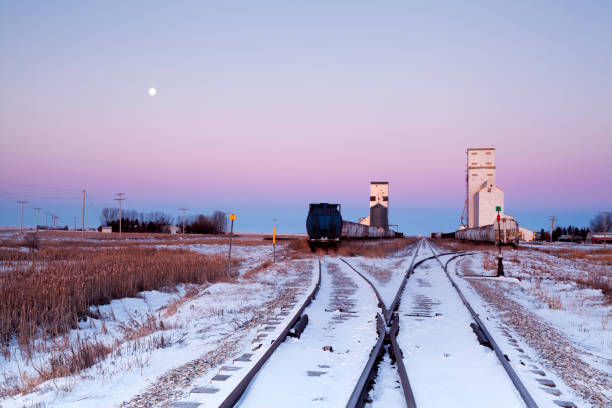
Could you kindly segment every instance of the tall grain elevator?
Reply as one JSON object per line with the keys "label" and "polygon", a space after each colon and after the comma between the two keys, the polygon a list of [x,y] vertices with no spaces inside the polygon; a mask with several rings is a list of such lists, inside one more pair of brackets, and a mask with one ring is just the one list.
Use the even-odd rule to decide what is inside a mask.
{"label": "tall grain elevator", "polygon": [[389,225],[388,220],[389,192],[389,182],[372,181],[370,185],[370,208],[369,225],[380,228],[388,229]]}
{"label": "tall grain elevator", "polygon": [[497,215],[496,208],[498,205],[502,210],[500,216],[504,214],[504,192],[496,183],[495,148],[468,148],[466,152],[467,153],[466,168],[466,198],[465,211],[467,211],[467,227],[472,228],[487,225],[494,223]]}

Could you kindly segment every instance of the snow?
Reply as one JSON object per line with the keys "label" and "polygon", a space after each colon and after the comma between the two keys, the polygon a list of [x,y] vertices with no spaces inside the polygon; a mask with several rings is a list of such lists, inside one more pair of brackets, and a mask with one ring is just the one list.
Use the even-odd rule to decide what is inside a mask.
{"label": "snow", "polygon": [[[493,351],[480,345],[470,325],[473,320],[438,263],[435,259],[426,262],[417,268],[409,279],[400,304],[400,330],[397,337],[417,405],[425,407],[461,406],[480,407],[520,407],[524,404]],[[419,250],[420,258],[431,256],[431,250],[425,246]]]}
{"label": "snow", "polygon": [[[114,300],[109,304],[91,310],[100,313],[101,319],[89,318],[69,334],[70,341],[74,342],[77,338],[101,341],[110,346],[131,330],[136,330],[149,318],[164,322],[165,328],[139,338],[121,342],[108,357],[76,376],[53,379],[39,385],[34,392],[0,400],[0,406],[6,408],[43,403],[48,408],[115,406],[144,390],[163,374],[220,347],[229,339],[236,339],[241,330],[238,325],[253,318],[257,312],[265,303],[275,299],[290,285],[295,285],[295,273],[291,273],[291,264],[277,263],[272,269],[260,273],[257,281],[240,281],[236,283],[217,283],[207,287],[196,285],[179,286],[175,293],[164,293],[156,291],[141,292],[139,297]],[[11,360],[0,357],[0,371],[6,376],[17,376],[19,372],[35,375],[32,364],[28,364],[12,345],[13,354]],[[50,353],[38,353],[35,358],[36,366],[43,365],[50,357]],[[175,313],[170,313],[166,307],[180,299]],[[287,267],[290,272],[286,274],[277,274],[275,268]],[[166,344],[165,348],[155,346],[163,334]],[[189,289],[198,291],[196,296],[183,298]],[[245,335],[254,334],[256,329],[249,329]],[[298,290],[303,296],[306,286]],[[241,348],[247,348],[250,344],[244,343]]]}
{"label": "snow", "polygon": [[[536,361],[537,352],[530,347],[524,340],[509,328],[497,317],[495,308],[484,301],[467,282],[459,277],[454,277],[454,279],[476,312],[483,319],[487,322],[487,328],[504,354],[509,357],[511,365],[516,372],[531,395],[540,406],[546,406],[551,404],[553,397],[545,391],[535,379],[540,378],[545,378],[553,381],[558,389],[565,395],[573,395],[572,391],[560,377],[551,372],[546,372],[546,377],[539,377],[529,370],[541,369],[532,363]],[[514,279],[504,279],[511,285],[518,286],[519,282]],[[457,261],[453,260],[449,265],[449,271],[453,271]],[[504,332],[509,333],[517,342],[511,342]]]}
{"label": "snow", "polygon": [[379,364],[377,374],[371,391],[369,395],[371,402],[366,404],[366,408],[371,408],[380,407],[384,408],[391,407],[403,407],[406,405],[398,371],[395,364],[391,359],[388,348],[390,347],[385,345],[385,354]]}
{"label": "snow", "polygon": [[[324,262],[322,281],[318,296],[305,311],[309,318],[309,322],[300,339],[289,339],[277,349],[253,381],[239,404],[241,408],[260,407],[264,400],[266,407],[308,407],[314,404],[323,407],[337,407],[345,405],[369,357],[371,351],[377,339],[376,328],[377,300],[370,286],[345,264],[336,259],[325,257]],[[349,297],[342,301],[350,303],[354,302],[349,314],[335,309],[339,295]],[[308,376],[307,371],[324,372],[319,376]],[[333,352],[322,350],[326,346],[332,346]],[[344,279],[349,278],[347,282],[339,282],[339,278]],[[330,268],[337,268],[336,272],[330,272]],[[348,314],[352,316],[344,318]]]}

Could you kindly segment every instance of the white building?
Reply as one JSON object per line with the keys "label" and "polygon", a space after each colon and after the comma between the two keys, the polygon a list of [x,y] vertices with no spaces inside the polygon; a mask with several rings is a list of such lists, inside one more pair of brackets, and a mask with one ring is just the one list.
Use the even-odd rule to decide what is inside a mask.
{"label": "white building", "polygon": [[[477,219],[476,209],[476,195],[486,186],[496,186],[495,148],[467,148],[467,198],[466,202],[467,216],[467,226],[470,228],[488,224],[479,223]],[[484,200],[499,200],[499,192],[494,190],[493,194],[482,194],[483,202],[479,209],[483,210],[488,203]],[[503,210],[503,190],[499,189],[501,192],[501,205]],[[483,220],[488,219],[486,213],[483,213]],[[492,210],[495,210],[495,206],[493,206]]]}
{"label": "white building", "polygon": [[493,184],[489,184],[484,186],[474,194],[474,222],[475,226],[491,225],[497,221],[497,213],[496,208],[501,207],[500,216],[504,218],[504,190]]}
{"label": "white building", "polygon": [[534,241],[535,236],[535,232],[524,227],[519,226],[519,238],[520,240],[529,242]]}
{"label": "white building", "polygon": [[112,233],[112,227],[110,226],[102,226],[101,228],[101,232],[104,233]]}

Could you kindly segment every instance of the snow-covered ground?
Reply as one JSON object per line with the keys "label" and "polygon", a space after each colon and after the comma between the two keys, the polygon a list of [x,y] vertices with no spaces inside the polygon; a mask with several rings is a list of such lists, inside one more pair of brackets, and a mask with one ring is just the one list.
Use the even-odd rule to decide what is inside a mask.
{"label": "snow-covered ground", "polygon": [[[400,320],[400,330],[397,337],[398,343],[403,351],[403,358],[417,405],[421,407],[444,407],[449,406],[468,407],[522,407],[523,403],[519,395],[493,351],[480,345],[470,325],[472,318],[454,289],[437,261],[433,258],[418,267],[408,281],[399,310]],[[429,247],[423,245],[419,251],[421,258],[433,255]]]}
{"label": "snow-covered ground", "polygon": [[[312,281],[313,260],[282,261],[237,283],[217,283],[210,285],[181,285],[176,292],[166,293],[154,291],[140,293],[139,297],[113,300],[110,304],[91,309],[96,318],[89,317],[67,335],[44,343],[44,348],[34,354],[34,359],[28,360],[13,344],[10,358],[0,357],[0,372],[7,386],[25,380],[28,376],[35,378],[37,368],[46,366],[51,358],[77,341],[100,342],[113,350],[103,360],[76,375],[45,381],[26,394],[0,398],[0,406],[4,408],[42,404],[46,407],[82,407],[119,406],[161,406],[164,402],[184,397],[192,381],[213,371],[215,367],[251,348],[249,337],[255,335],[258,325],[272,312],[283,304],[296,303],[304,296]],[[255,250],[253,257],[262,256],[263,250]]]}
{"label": "snow-covered ground", "polygon": [[377,306],[377,300],[370,286],[345,264],[336,259],[325,257],[324,262],[321,286],[317,297],[305,311],[309,318],[308,325],[299,339],[289,339],[279,347],[253,381],[239,405],[241,407],[309,407],[313,405],[324,407],[338,407],[345,406],[377,340],[376,327],[376,314],[381,311]]}
{"label": "snow-covered ground", "polygon": [[[573,401],[579,406],[610,406],[612,402],[612,333],[607,321],[612,308],[600,290],[587,286],[585,278],[594,272],[608,274],[610,269],[600,263],[581,259],[567,259],[538,251],[522,249],[518,252],[505,250],[504,262],[506,278],[494,278],[493,254],[485,251],[471,256],[454,260],[449,265],[449,271],[481,318],[486,318],[488,328],[534,397],[547,406],[555,400]],[[552,381],[555,386],[551,387],[541,384],[542,381]]]}

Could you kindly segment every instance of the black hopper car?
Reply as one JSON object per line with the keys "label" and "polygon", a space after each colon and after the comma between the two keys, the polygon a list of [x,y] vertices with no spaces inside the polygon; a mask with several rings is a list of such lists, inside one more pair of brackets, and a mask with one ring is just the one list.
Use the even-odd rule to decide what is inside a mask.
{"label": "black hopper car", "polygon": [[306,222],[306,227],[308,235],[308,241],[311,248],[320,247],[336,247],[340,244],[341,240],[352,239],[398,238],[404,235],[392,230],[346,221],[343,221],[340,210],[340,204],[320,203],[314,203],[309,205],[309,210]]}

